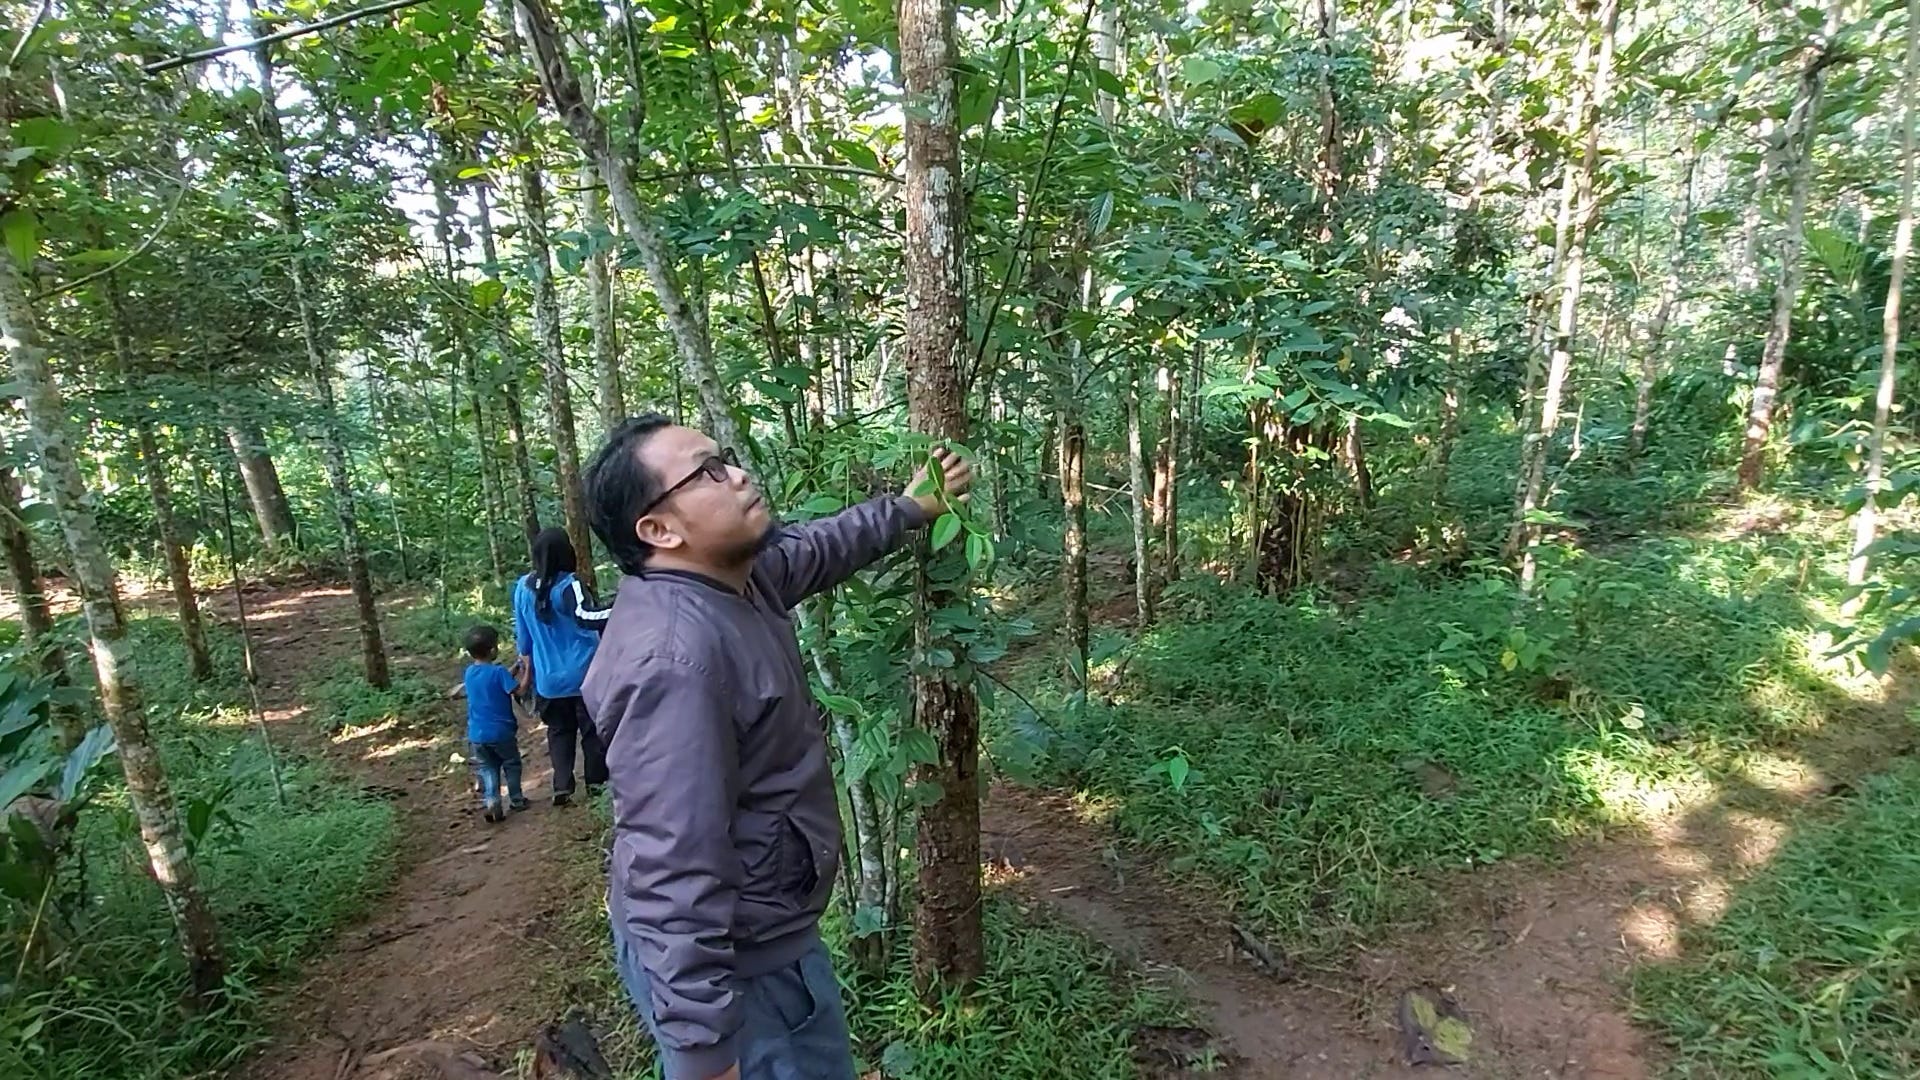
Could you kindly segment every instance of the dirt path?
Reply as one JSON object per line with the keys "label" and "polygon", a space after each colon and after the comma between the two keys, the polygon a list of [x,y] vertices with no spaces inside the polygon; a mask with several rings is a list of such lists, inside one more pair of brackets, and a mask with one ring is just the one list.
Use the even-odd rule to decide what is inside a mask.
{"label": "dirt path", "polygon": [[[1659,1072],[1659,1052],[1631,1022],[1622,985],[1634,965],[1679,957],[1682,929],[1718,920],[1741,881],[1768,862],[1801,820],[1829,811],[1857,779],[1896,758],[1920,752],[1920,737],[1907,717],[1920,692],[1911,678],[1901,678],[1885,700],[1836,707],[1828,731],[1804,743],[1768,785],[1731,785],[1712,803],[1692,808],[1640,835],[1578,845],[1557,865],[1516,862],[1442,880],[1437,916],[1427,928],[1389,932],[1338,970],[1284,971],[1278,978],[1253,957],[1226,909],[1198,880],[1174,881],[1148,860],[1129,853],[1108,828],[1090,823],[1067,796],[999,784],[983,809],[983,849],[1026,897],[1077,924],[1137,969],[1166,978],[1196,1007],[1233,1075],[1264,1080],[1380,1080],[1435,1076],[1438,1069],[1408,1067],[1397,1017],[1403,993],[1415,987],[1446,995],[1464,1012],[1473,1032],[1472,1061],[1448,1074],[1482,1078],[1561,1078],[1565,1080],[1643,1080]],[[1142,1052],[1170,1063],[1192,1059],[1206,1041],[1178,1031]]]}
{"label": "dirt path", "polygon": [[[344,587],[316,586],[265,593],[249,599],[268,722],[278,741],[310,756],[324,757],[395,804],[399,840],[398,879],[369,919],[345,933],[288,998],[274,1041],[236,1074],[249,1080],[395,1080],[421,1078],[481,1080],[508,1072],[543,1018],[533,992],[543,951],[539,942],[569,897],[550,883],[565,879],[568,848],[592,842],[596,831],[585,807],[552,808],[542,729],[524,721],[519,737],[533,809],[490,827],[475,813],[466,766],[452,761],[463,726],[463,705],[449,701],[407,721],[327,738],[298,695],[300,687],[358,653],[352,599]],[[458,658],[393,655],[395,675],[411,669],[438,685],[452,686],[461,668]]]}

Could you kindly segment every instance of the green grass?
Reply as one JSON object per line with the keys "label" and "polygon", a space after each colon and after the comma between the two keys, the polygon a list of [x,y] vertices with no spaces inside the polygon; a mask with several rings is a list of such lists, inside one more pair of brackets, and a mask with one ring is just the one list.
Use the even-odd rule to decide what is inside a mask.
{"label": "green grass", "polygon": [[1035,687],[1043,718],[1019,711],[1000,719],[996,759],[1029,762],[1041,780],[1076,786],[1111,807],[1120,830],[1183,872],[1198,871],[1290,948],[1328,952],[1384,923],[1421,917],[1435,872],[1555,850],[1567,836],[1642,822],[1706,792],[1763,748],[1793,745],[1851,702],[1810,644],[1824,616],[1804,596],[1837,593],[1840,544],[1814,529],[1715,541],[1669,538],[1612,546],[1606,555],[1564,554],[1543,573],[1538,604],[1520,604],[1508,578],[1492,568],[1444,576],[1389,562],[1378,565],[1359,598],[1345,607],[1304,594],[1281,603],[1197,575],[1170,593],[1161,624],[1094,672],[1127,666],[1110,702],[1073,706],[1044,684]]}
{"label": "green grass", "polygon": [[300,698],[311,706],[313,720],[328,732],[368,727],[418,716],[444,695],[446,689],[413,672],[396,671],[391,676],[389,689],[381,690],[367,685],[358,660],[341,661],[327,676],[302,686]]}
{"label": "green grass", "polygon": [[[177,632],[169,622],[153,617],[133,623],[152,728],[183,812],[200,807],[211,822],[195,850],[203,887],[220,921],[231,970],[227,1003],[212,1012],[190,1016],[178,1007],[187,982],[160,894],[150,879],[116,775],[82,819],[78,841],[84,854],[85,900],[53,925],[58,954],[49,968],[30,973],[17,993],[0,998],[0,1075],[25,1080],[85,1077],[107,1080],[167,1080],[218,1075],[263,1040],[265,1027],[260,989],[272,980],[290,977],[328,934],[365,911],[391,877],[395,827],[390,804],[361,794],[323,766],[281,754],[287,806],[276,804],[265,754],[243,705],[244,691],[231,676],[212,685],[194,685],[179,670]],[[220,671],[238,671],[237,647],[230,637],[215,635]],[[9,979],[19,954],[0,948]]]}
{"label": "green grass", "polygon": [[1909,760],[1863,783],[1844,812],[1806,826],[1790,839],[1772,863],[1743,885],[1719,923],[1683,932],[1681,961],[1640,970],[1635,982],[1636,1010],[1641,1019],[1660,1030],[1676,1051],[1674,1074],[1687,1077],[1920,1077],[1920,842],[1920,762]]}
{"label": "green grass", "polygon": [[[910,981],[910,953],[903,935],[885,978],[874,979],[855,970],[845,953],[846,926],[836,905],[823,918],[822,931],[836,959],[861,1076],[875,1068],[898,1080],[1046,1080],[1068,1075],[1096,1080],[1127,1080],[1139,1075],[1132,1058],[1132,1037],[1140,1027],[1190,1022],[1166,990],[1120,968],[1103,947],[992,888],[984,912],[987,971],[966,1000],[948,1000],[930,1008],[920,1003]],[[597,1026],[612,1033],[602,1044],[622,1080],[654,1076],[652,1048],[613,969],[604,899],[606,882],[594,847],[594,859],[581,858],[568,888],[576,898],[565,916],[547,993],[556,1000],[598,1002]]]}

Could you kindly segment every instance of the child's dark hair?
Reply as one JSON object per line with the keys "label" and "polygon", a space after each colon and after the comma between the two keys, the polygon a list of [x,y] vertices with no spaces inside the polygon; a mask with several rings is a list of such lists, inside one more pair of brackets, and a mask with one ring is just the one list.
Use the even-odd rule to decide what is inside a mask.
{"label": "child's dark hair", "polygon": [[464,639],[464,646],[469,656],[476,660],[488,660],[497,655],[499,635],[495,627],[487,624],[477,624],[468,630]]}

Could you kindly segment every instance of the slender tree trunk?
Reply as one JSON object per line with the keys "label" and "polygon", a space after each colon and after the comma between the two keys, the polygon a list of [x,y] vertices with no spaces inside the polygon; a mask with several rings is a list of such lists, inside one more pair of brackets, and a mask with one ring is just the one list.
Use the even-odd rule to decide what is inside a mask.
{"label": "slender tree trunk", "polygon": [[[72,558],[76,582],[80,589],[103,711],[114,735],[129,798],[153,873],[176,927],[195,1003],[207,1006],[222,992],[226,965],[216,920],[198,885],[196,872],[157,747],[151,738],[136,676],[132,642],[128,639],[112,564],[87,496],[72,444],[70,413],[56,386],[36,318],[14,260],[0,256],[0,326],[14,366],[44,484],[53,503]],[[0,152],[9,149],[5,135],[0,135]]]}
{"label": "slender tree trunk", "polygon": [[1353,486],[1357,506],[1363,511],[1371,509],[1373,504],[1373,479],[1366,457],[1363,436],[1358,415],[1350,414],[1346,420],[1343,441],[1343,452]]}
{"label": "slender tree trunk", "polygon": [[585,265],[591,331],[597,386],[597,401],[603,431],[611,432],[626,417],[615,315],[614,279],[610,269],[610,251],[601,246],[607,227],[599,175],[591,165],[583,165],[580,172],[581,189],[580,206],[584,227],[594,248]]}
{"label": "slender tree trunk", "polygon": [[[294,174],[279,117],[270,46],[262,45],[254,50],[260,83],[260,127],[274,168],[281,182],[278,208],[282,230],[294,247],[288,265],[307,365],[319,401],[318,417],[323,441],[323,459],[333,493],[352,590],[355,596],[365,678],[370,685],[384,690],[391,684],[365,546],[359,531],[350,471],[333,388],[334,365],[323,349],[307,276],[303,236],[294,187]],[[268,26],[248,0],[256,37],[266,36]]]}
{"label": "slender tree trunk", "polygon": [[1083,423],[1076,408],[1072,414],[1062,413],[1062,434],[1058,444],[1058,468],[1064,517],[1061,583],[1064,597],[1066,626],[1074,679],[1084,689],[1089,652],[1087,525],[1084,478],[1085,434]]}
{"label": "slender tree trunk", "polygon": [[1738,475],[1739,488],[1747,491],[1758,486],[1764,474],[1766,451],[1779,384],[1801,280],[1801,261],[1806,211],[1812,185],[1813,153],[1819,125],[1820,102],[1825,70],[1836,56],[1837,38],[1842,19],[1842,0],[1831,0],[1818,50],[1803,69],[1786,135],[1789,158],[1784,164],[1791,190],[1787,221],[1779,239],[1779,266],[1770,322],[1752,395]]}
{"label": "slender tree trunk", "polygon": [[[909,418],[913,431],[938,439],[963,440],[967,434],[962,383],[966,333],[962,251],[965,221],[961,206],[961,167],[958,123],[954,0],[900,0],[898,20],[900,63],[906,97],[913,106],[905,110],[905,339]],[[942,986],[965,986],[984,971],[981,908],[978,745],[978,703],[970,684],[939,668],[915,672],[914,691],[916,723],[936,737],[938,761],[919,770],[917,780],[939,794],[919,811],[914,970],[923,998],[936,999]],[[951,548],[941,556],[921,558],[918,582],[920,598],[915,637],[923,656],[935,636],[928,616],[947,603],[966,601],[964,594],[932,585],[925,568],[932,557],[959,558]]]}
{"label": "slender tree trunk", "polygon": [[592,536],[587,518],[571,396],[571,392],[550,253],[544,178],[532,153],[531,141],[522,136],[522,164],[519,170],[522,236],[532,265],[534,339],[543,362],[550,429],[555,448],[555,473],[559,485],[566,530],[579,559],[578,575],[588,588],[594,587]]}
{"label": "slender tree trunk", "polygon": [[1593,184],[1598,159],[1601,112],[1609,94],[1619,0],[1600,0],[1594,35],[1582,48],[1592,60],[1581,66],[1590,72],[1590,82],[1576,115],[1584,137],[1584,151],[1577,169],[1570,165],[1573,187],[1570,198],[1576,211],[1561,267],[1557,317],[1535,436],[1524,474],[1525,486],[1515,516],[1524,529],[1525,546],[1520,577],[1523,590],[1530,587],[1536,568],[1534,553],[1543,537],[1542,525],[1526,518],[1544,507],[1550,495],[1545,486],[1545,472],[1560,419],[1562,403],[1573,360],[1584,275],[1587,238],[1599,210]]}
{"label": "slender tree trunk", "polygon": [[[0,546],[3,546],[12,589],[20,612],[24,640],[38,672],[60,686],[69,685],[70,677],[65,648],[54,634],[54,621],[32,546],[32,537],[22,519],[20,480],[11,467],[0,462]],[[86,734],[85,718],[71,705],[56,705],[54,715],[59,749],[64,753],[78,746]]]}
{"label": "slender tree trunk", "polygon": [[1895,396],[1904,280],[1912,248],[1915,212],[1916,158],[1916,118],[1920,111],[1920,0],[1908,0],[1907,50],[1901,100],[1902,120],[1900,195],[1889,283],[1883,315],[1883,348],[1875,401],[1875,414],[1869,441],[1865,486],[1868,497],[1856,515],[1854,543],[1848,571],[1849,585],[1859,585],[1865,582],[1870,560],[1868,550],[1876,540],[1877,508],[1874,498],[1883,486],[1885,443]]}
{"label": "slender tree trunk", "polygon": [[[507,571],[498,531],[502,508],[498,469],[486,422],[479,373],[479,361],[467,331],[463,312],[454,299],[462,288],[456,270],[456,252],[454,244],[455,204],[446,187],[443,170],[435,169],[431,172],[436,203],[435,235],[442,249],[447,295],[440,303],[442,324],[447,338],[453,345],[459,361],[455,378],[464,382],[471,413],[481,493],[482,510],[492,581],[505,582]],[[443,567],[447,555],[442,551]]]}
{"label": "slender tree trunk", "polygon": [[230,412],[225,427],[262,540],[271,551],[293,546],[296,534],[295,522],[274,462],[268,451],[265,434],[259,425],[248,422]]}
{"label": "slender tree trunk", "polygon": [[[516,491],[524,538],[531,557],[531,543],[541,529],[523,411],[519,397],[522,380],[518,377],[519,367],[508,326],[499,313],[489,312],[489,320],[493,328],[502,366],[507,377],[499,392],[502,411],[506,420],[515,472]],[[487,279],[498,282],[498,256],[491,219],[491,211],[486,186],[476,186],[478,222]]]}
{"label": "slender tree trunk", "polygon": [[1152,496],[1143,445],[1140,375],[1137,366],[1129,365],[1127,391],[1127,444],[1129,475],[1129,501],[1133,536],[1136,627],[1143,629],[1153,621],[1153,568],[1149,543],[1149,505]]}
{"label": "slender tree trunk", "polygon": [[[165,461],[161,456],[144,401],[134,401],[131,421],[144,477],[153,506],[157,537],[166,563],[191,678],[205,681],[213,676],[213,666],[192,582],[190,563],[180,538]],[[129,385],[134,377],[126,311],[116,275],[108,274],[103,285],[108,303],[109,327],[118,377]]]}
{"label": "slender tree trunk", "polygon": [[1457,324],[1448,331],[1448,370],[1443,388],[1438,431],[1436,435],[1433,463],[1435,499],[1445,500],[1448,471],[1459,432],[1460,400],[1460,386],[1463,376],[1461,364],[1463,332]]}
{"label": "slender tree trunk", "polygon": [[1179,576],[1178,539],[1178,460],[1183,443],[1182,422],[1182,386],[1175,366],[1163,359],[1157,374],[1157,389],[1164,404],[1161,426],[1156,445],[1153,491],[1153,515],[1154,537],[1160,548],[1160,564],[1156,574],[1161,583],[1175,581]]}
{"label": "slender tree trunk", "polygon": [[550,102],[608,185],[613,205],[627,235],[633,240],[674,339],[689,381],[693,383],[701,404],[707,433],[723,446],[744,452],[746,446],[728,405],[707,333],[686,303],[666,239],[637,193],[626,158],[616,155],[605,128],[584,99],[580,85],[563,48],[546,0],[517,0],[526,19],[540,77]]}
{"label": "slender tree trunk", "polygon": [[1687,236],[1691,224],[1694,180],[1700,153],[1691,134],[1682,159],[1672,219],[1674,233],[1673,242],[1655,311],[1649,323],[1636,389],[1635,409],[1628,445],[1629,456],[1637,457],[1644,451],[1649,428],[1653,389],[1661,366],[1665,334],[1678,300],[1687,252]]}

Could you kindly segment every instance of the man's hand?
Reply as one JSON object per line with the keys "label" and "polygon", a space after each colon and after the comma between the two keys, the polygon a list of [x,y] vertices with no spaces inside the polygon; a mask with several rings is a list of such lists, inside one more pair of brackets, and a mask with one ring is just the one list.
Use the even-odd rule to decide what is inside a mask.
{"label": "man's hand", "polygon": [[[972,469],[970,462],[951,449],[943,446],[932,450],[932,463],[937,463],[942,469],[942,484],[937,486],[926,465],[918,470],[905,493],[917,502],[929,522],[946,511],[948,502],[965,503],[971,485]],[[944,498],[940,492],[944,486]]]}

